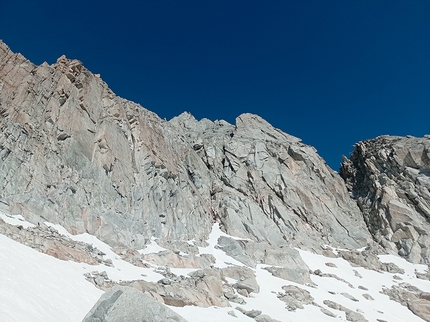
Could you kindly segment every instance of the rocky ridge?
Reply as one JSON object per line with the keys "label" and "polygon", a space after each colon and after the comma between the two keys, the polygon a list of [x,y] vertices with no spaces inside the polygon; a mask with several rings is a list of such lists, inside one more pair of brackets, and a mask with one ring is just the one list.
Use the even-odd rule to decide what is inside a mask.
{"label": "rocky ridge", "polygon": [[44,225],[31,227],[15,226],[8,224],[0,218],[0,234],[4,235],[12,239],[41,252],[62,260],[70,260],[82,263],[95,264],[103,263],[110,266],[110,262],[104,262],[103,257],[104,253],[88,244],[80,243],[72,240],[63,236],[53,229]]}
{"label": "rocky ridge", "polygon": [[111,244],[137,248],[144,246],[152,236],[172,241],[191,240],[203,241],[208,236],[213,222],[219,222],[227,233],[257,242],[263,242],[278,246],[298,246],[319,251],[321,243],[354,248],[366,245],[371,239],[358,208],[349,197],[345,186],[338,174],[329,168],[312,147],[305,145],[301,141],[274,128],[258,116],[245,114],[238,117],[234,126],[222,121],[196,120],[187,112],[167,122],[137,104],[117,97],[100,78],[92,74],[78,61],[60,57],[55,64],[35,66],[19,54],[13,54],[5,44],[0,44],[1,112],[0,157],[2,161],[0,171],[1,200],[7,204],[11,213],[20,214],[34,222],[45,221],[62,224],[73,233],[88,232]]}
{"label": "rocky ridge", "polygon": [[390,249],[416,263],[429,263],[430,253],[430,237],[428,233],[430,229],[430,135],[423,138],[382,136],[372,140],[359,142],[352,153],[350,159],[344,158],[340,173],[345,180],[353,198],[357,200],[367,225],[375,240],[385,248]]}

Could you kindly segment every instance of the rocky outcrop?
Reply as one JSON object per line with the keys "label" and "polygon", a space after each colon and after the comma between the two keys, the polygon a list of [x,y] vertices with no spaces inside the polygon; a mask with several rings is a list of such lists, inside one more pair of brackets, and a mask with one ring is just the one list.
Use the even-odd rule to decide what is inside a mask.
{"label": "rocky outcrop", "polygon": [[406,257],[409,261],[427,263],[430,255],[430,238],[428,234],[430,230],[430,135],[423,138],[382,136],[375,139],[357,143],[349,159],[344,158],[340,173],[345,180],[353,198],[355,198],[363,214],[369,229],[376,240],[387,249],[396,251],[400,255]]}
{"label": "rocky outcrop", "polygon": [[149,295],[132,288],[116,286],[104,294],[94,306],[84,319],[83,322],[111,322],[130,321],[179,322],[186,322],[186,320],[166,306],[158,302]]}
{"label": "rocky outcrop", "polygon": [[425,299],[417,299],[419,300],[412,301],[408,303],[408,307],[413,313],[421,318],[425,321],[430,321],[430,301],[429,301]]}
{"label": "rocky outcrop", "polygon": [[96,264],[103,263],[109,265],[109,262],[103,259],[104,253],[91,245],[80,242],[73,241],[64,236],[59,234],[55,229],[42,225],[25,229],[21,226],[15,226],[7,224],[0,218],[0,234],[4,235],[14,240],[39,251],[46,254],[62,260],[71,260],[77,262],[82,262],[94,265]]}
{"label": "rocky outcrop", "polygon": [[293,285],[288,285],[281,288],[286,292],[278,295],[279,299],[286,303],[286,309],[289,311],[294,311],[297,309],[303,309],[303,305],[315,304],[313,303],[314,299],[309,292],[298,287]]}
{"label": "rocky outcrop", "polygon": [[422,291],[416,287],[407,283],[401,283],[397,286],[393,286],[389,289],[385,288],[380,292],[386,295],[392,300],[397,302],[404,306],[407,306],[413,313],[421,318],[426,321],[430,321],[430,294]]}
{"label": "rocky outcrop", "polygon": [[393,273],[398,273],[403,274],[405,271],[393,263],[382,263],[375,252],[367,249],[363,251],[339,251],[339,256],[348,261],[353,266],[363,267],[369,269]]}
{"label": "rocky outcrop", "polygon": [[314,148],[304,144],[298,139],[276,129],[256,115],[244,114],[238,117],[234,126],[222,121],[211,122],[207,120],[196,121],[190,114],[183,114],[170,121],[185,137],[205,165],[203,169],[193,167],[191,175],[201,193],[210,195],[215,216],[229,234],[258,241],[266,241],[274,245],[291,244],[319,251],[321,243],[334,244],[342,244],[354,247],[368,242],[369,234],[363,223],[361,215],[346,193],[344,184],[338,174],[331,170],[319,156]]}
{"label": "rocky outcrop", "polygon": [[[160,268],[156,271],[165,277],[156,283],[139,280],[128,282],[121,282],[120,285],[134,288],[142,292],[147,292],[159,302],[174,307],[192,306],[207,307],[211,306],[224,307],[230,307],[231,303],[246,304],[245,298],[252,296],[259,291],[260,287],[257,282],[254,272],[250,269],[246,267],[236,267],[232,266],[223,269],[209,268],[192,272],[186,276],[173,274],[169,268]],[[87,279],[103,290],[104,290],[116,284],[106,279],[103,273],[94,272],[86,277]],[[98,283],[97,278],[102,282]]]}
{"label": "rocky outcrop", "polygon": [[21,214],[33,223],[47,221],[61,224],[72,233],[88,232],[115,246],[141,248],[152,236],[169,241],[195,240],[197,244],[204,244],[214,222],[219,222],[223,230],[231,235],[278,247],[296,246],[320,252],[320,244],[355,248],[366,245],[371,239],[358,208],[350,198],[341,177],[329,168],[313,148],[273,127],[258,116],[245,114],[238,117],[234,126],[223,121],[196,120],[187,112],[167,122],[139,105],[116,96],[100,78],[87,70],[80,61],[60,57],[55,64],[35,66],[21,55],[12,53],[4,43],[0,42],[0,199],[8,204],[10,213]]}
{"label": "rocky outcrop", "polygon": [[324,300],[324,304],[333,309],[345,312],[345,316],[347,321],[358,322],[368,322],[368,320],[361,314],[357,312],[351,310],[335,302],[328,300]]}
{"label": "rocky outcrop", "polygon": [[129,285],[143,291],[147,291],[161,302],[171,306],[183,306],[190,305],[204,307],[214,306],[221,307],[226,307],[230,306],[228,299],[223,292],[236,293],[230,284],[226,283],[224,277],[220,271],[216,269],[207,269],[195,271],[187,276],[178,276],[173,274],[168,270],[162,273],[166,277],[155,283],[151,283],[140,281],[133,282]]}

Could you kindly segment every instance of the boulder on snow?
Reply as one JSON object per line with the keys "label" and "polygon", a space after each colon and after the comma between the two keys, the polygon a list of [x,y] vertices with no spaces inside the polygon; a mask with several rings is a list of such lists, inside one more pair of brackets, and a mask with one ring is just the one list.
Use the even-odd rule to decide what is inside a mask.
{"label": "boulder on snow", "polygon": [[413,313],[426,321],[430,321],[430,301],[429,301],[425,299],[419,299],[412,301],[408,302],[408,307]]}
{"label": "boulder on snow", "polygon": [[85,317],[83,322],[112,322],[135,321],[168,322],[188,322],[186,320],[166,306],[157,301],[149,295],[129,287],[121,287],[117,286],[103,294],[99,300]]}

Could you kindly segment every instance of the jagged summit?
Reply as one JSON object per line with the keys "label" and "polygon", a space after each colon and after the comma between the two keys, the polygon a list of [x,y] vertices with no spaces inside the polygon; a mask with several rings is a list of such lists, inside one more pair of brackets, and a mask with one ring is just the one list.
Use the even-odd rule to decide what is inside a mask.
{"label": "jagged summit", "polygon": [[428,235],[430,227],[430,135],[422,138],[391,136],[381,136],[374,139],[360,142],[356,144],[350,158],[343,161],[340,173],[345,180],[348,187],[363,213],[366,223],[375,239],[381,243],[387,248],[397,251],[411,261],[428,263],[430,255],[430,239]]}
{"label": "jagged summit", "polygon": [[[185,113],[167,122],[139,105],[116,96],[100,78],[96,77],[84,67],[80,61],[60,57],[55,64],[36,66],[28,62],[23,56],[13,53],[3,45],[1,53],[2,102],[5,116],[1,121],[3,151],[9,151],[3,158],[2,200],[17,212],[63,224],[72,232],[90,232],[111,243],[141,246],[152,236],[175,240],[206,239],[214,220],[219,221],[226,232],[258,241],[265,241],[275,245],[286,243],[302,244],[317,249],[320,243],[339,243],[353,247],[366,245],[370,238],[358,209],[350,199],[341,178],[328,168],[312,147],[303,144],[296,138],[276,129],[256,115],[244,114],[238,116],[235,127],[224,121],[195,120],[190,114]],[[13,179],[7,174],[15,172]]]}

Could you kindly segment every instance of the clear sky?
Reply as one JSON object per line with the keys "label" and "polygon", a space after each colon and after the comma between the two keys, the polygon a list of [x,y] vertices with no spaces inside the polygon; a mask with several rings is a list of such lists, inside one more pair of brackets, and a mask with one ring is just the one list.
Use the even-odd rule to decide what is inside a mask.
{"label": "clear sky", "polygon": [[45,0],[0,0],[0,38],[16,52],[20,52],[34,63],[54,63],[61,54],[81,60],[92,73],[99,73],[116,94],[140,104],[167,120],[187,110],[197,118],[222,119],[234,124],[236,117],[243,112],[257,113],[277,128],[302,139],[304,143],[313,145],[332,168],[338,170],[342,154],[349,155],[356,142],[385,134],[422,136],[430,133],[430,0],[424,0],[232,0],[126,0],[122,1],[100,0],[49,1]]}

